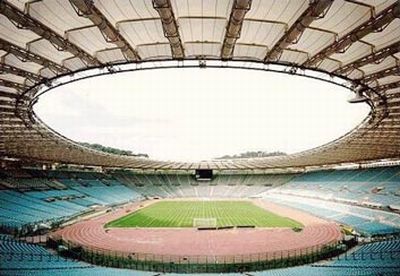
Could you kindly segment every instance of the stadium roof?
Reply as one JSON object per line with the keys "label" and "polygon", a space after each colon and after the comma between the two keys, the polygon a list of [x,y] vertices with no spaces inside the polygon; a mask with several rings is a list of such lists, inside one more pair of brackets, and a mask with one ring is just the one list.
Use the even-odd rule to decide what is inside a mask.
{"label": "stadium roof", "polygon": [[[165,169],[190,169],[203,168],[226,169],[256,169],[302,167],[395,158],[400,155],[400,1],[364,0],[296,0],[292,1],[254,0],[121,0],[117,1],[103,0],[11,0],[0,2],[0,156],[30,161],[40,161],[118,167]],[[155,68],[160,61],[173,61],[178,67],[190,61],[198,60],[201,67],[205,66],[204,60],[221,61],[222,66],[227,66],[235,61],[254,62],[263,66],[282,65],[291,73],[296,74],[312,69],[318,72],[325,72],[331,77],[343,77],[354,90],[362,90],[372,108],[369,116],[351,132],[324,146],[287,156],[238,160],[223,160],[193,163],[157,161],[149,159],[111,155],[85,148],[51,130],[35,116],[32,107],[41,91],[60,82],[60,76],[84,73],[86,68],[104,68],[112,73],[125,64],[145,64],[152,61]]]}

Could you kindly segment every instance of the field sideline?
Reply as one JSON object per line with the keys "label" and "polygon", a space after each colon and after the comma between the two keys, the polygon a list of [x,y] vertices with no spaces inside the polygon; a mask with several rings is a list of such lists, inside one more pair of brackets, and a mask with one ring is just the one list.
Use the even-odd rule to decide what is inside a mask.
{"label": "field sideline", "polygon": [[217,227],[228,226],[253,225],[257,227],[300,227],[303,225],[289,218],[283,217],[255,205],[249,201],[160,201],[106,224],[105,227],[193,227],[193,218],[217,218]]}

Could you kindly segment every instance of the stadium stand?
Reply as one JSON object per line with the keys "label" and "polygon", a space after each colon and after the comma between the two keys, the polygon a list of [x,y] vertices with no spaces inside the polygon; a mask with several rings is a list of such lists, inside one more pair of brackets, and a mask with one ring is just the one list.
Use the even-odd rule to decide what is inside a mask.
{"label": "stadium stand", "polygon": [[[99,207],[104,208],[153,197],[169,198],[186,197],[209,198],[239,198],[254,197],[314,214],[315,215],[350,227],[362,236],[392,236],[399,233],[400,216],[394,208],[397,202],[400,167],[390,167],[359,170],[324,171],[299,174],[265,175],[217,175],[209,182],[197,182],[191,175],[173,174],[158,175],[119,171],[101,173],[77,171],[60,171],[22,170],[14,175],[4,172],[0,174],[0,182],[5,184],[0,191],[0,221],[2,226],[19,229],[28,227],[29,232],[44,224],[49,228]],[[128,275],[129,271],[96,267],[92,265],[65,259],[39,246],[17,241],[10,236],[0,235],[1,245],[2,271],[6,270],[8,275],[51,275],[88,275],[94,273],[109,275]],[[362,245],[346,257],[306,266],[252,273],[248,275],[354,275],[356,269],[363,269],[358,275],[371,275],[379,272],[385,275],[395,275],[400,269],[397,264],[399,257],[398,250],[399,240],[390,240]],[[139,272],[134,275],[154,275],[149,272]],[[46,260],[46,267],[41,260]]]}
{"label": "stadium stand", "polygon": [[116,179],[144,195],[144,196],[151,197],[159,196],[164,197],[225,197],[229,198],[236,197],[246,197],[255,196],[269,189],[273,186],[281,185],[292,179],[295,175],[288,174],[274,175],[254,175],[250,174],[240,175],[216,175],[212,180],[205,183],[200,183],[188,174],[166,174],[162,175],[152,174],[141,174],[125,171],[117,171],[112,174]]}
{"label": "stadium stand", "polygon": [[400,218],[399,215],[393,213],[375,210],[333,202],[313,199],[308,199],[304,202],[304,198],[297,196],[278,194],[270,193],[263,197],[270,201],[289,206],[296,209],[311,213],[317,216],[339,222],[339,223],[350,226],[357,230],[360,233],[367,235],[373,235],[394,234],[400,232],[400,228],[398,223]]}
{"label": "stadium stand", "polygon": [[[0,223],[11,227],[21,227],[28,224],[41,223],[53,224],[71,217],[90,211],[91,207],[116,205],[145,198],[159,197],[166,198],[186,197],[225,198],[256,197],[262,195],[269,200],[308,212],[352,227],[362,234],[371,235],[398,233],[400,217],[395,211],[399,196],[398,183],[400,176],[400,167],[390,167],[355,170],[320,171],[301,174],[261,175],[217,175],[210,181],[201,184],[189,175],[177,174],[163,174],[165,175],[135,173],[128,171],[115,171],[109,174],[93,172],[71,171],[51,171],[31,170],[19,172],[18,177],[3,175],[0,181],[11,184],[0,191],[1,210]],[[29,176],[35,180],[29,182]],[[307,201],[301,200],[307,197]]]}
{"label": "stadium stand", "polygon": [[[61,176],[70,178],[58,178],[57,180],[43,177],[45,174],[42,172],[34,172],[33,174],[42,174],[42,178],[34,178],[36,181],[21,180],[21,178],[7,176],[6,181],[11,184],[12,189],[6,189],[0,190],[0,208],[1,212],[0,219],[0,223],[3,228],[17,228],[19,229],[27,227],[33,228],[39,224],[45,224],[49,227],[72,217],[91,211],[92,207],[101,206],[111,206],[137,200],[141,198],[140,194],[114,180],[110,182],[104,182],[94,177],[106,177],[104,175],[89,173],[76,173],[72,174],[64,173],[59,174],[51,172],[47,175],[48,177]],[[37,187],[37,183],[43,184],[38,191]],[[79,179],[71,179],[77,176],[82,177]],[[54,189],[55,187],[64,189]]]}
{"label": "stadium stand", "polygon": [[392,167],[375,168],[352,170],[334,170],[314,172],[307,173],[297,177],[282,187],[286,191],[293,190],[296,194],[318,198],[333,199],[340,201],[379,208],[387,207],[399,204],[400,188],[398,184],[400,181],[400,170],[397,165]]}
{"label": "stadium stand", "polygon": [[[0,249],[1,271],[5,272],[9,275],[120,275],[137,275],[141,276],[154,275],[164,275],[152,272],[148,272],[100,267],[64,258],[50,252],[41,246],[18,241],[10,236],[1,234],[0,237]],[[400,268],[400,239],[395,239],[364,244],[358,247],[350,253],[347,253],[329,261],[325,261],[312,265],[259,272],[248,273],[245,275],[264,276],[295,275],[303,276],[306,275],[397,275]],[[179,275],[172,273],[167,273],[166,275]],[[237,274],[226,274],[229,275],[239,275]]]}
{"label": "stadium stand", "polygon": [[87,263],[75,261],[70,259],[64,258],[56,254],[51,252],[39,245],[31,244],[16,240],[8,235],[0,234],[0,274],[3,275],[133,275],[153,275],[155,273],[118,269],[98,267]]}
{"label": "stadium stand", "polygon": [[391,240],[366,244],[360,246],[350,254],[346,254],[342,255],[336,259],[326,262],[322,262],[314,265],[292,268],[282,269],[252,274],[259,276],[297,275],[301,276],[306,275],[388,275],[398,275],[400,268],[400,239]]}
{"label": "stadium stand", "polygon": [[361,233],[369,235],[390,234],[400,232],[400,217],[398,213],[398,205],[400,198],[399,190],[400,170],[399,166],[388,167],[353,170],[336,170],[313,172],[303,174],[293,179],[286,184],[267,191],[265,198],[272,201],[309,212],[321,217],[330,219],[346,225],[352,226]]}

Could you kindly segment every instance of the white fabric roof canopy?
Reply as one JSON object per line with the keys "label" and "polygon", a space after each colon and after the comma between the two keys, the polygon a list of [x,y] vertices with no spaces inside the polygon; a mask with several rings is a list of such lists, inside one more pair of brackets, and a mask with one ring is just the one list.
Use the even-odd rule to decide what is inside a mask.
{"label": "white fabric roof canopy", "polygon": [[[362,1],[358,0],[294,0],[190,0],[97,0],[93,1],[77,0],[43,0],[39,1],[21,0],[9,0],[0,2],[0,126],[4,129],[0,133],[0,155],[36,161],[61,162],[78,164],[140,168],[185,169],[201,168],[236,169],[302,167],[400,157],[400,68],[400,2],[395,0]],[[33,115],[30,104],[41,84],[48,84],[54,77],[88,68],[102,67],[123,63],[141,63],[153,60],[184,60],[187,59],[236,60],[283,64],[293,67],[316,69],[335,76],[341,76],[367,89],[366,95],[371,98],[372,110],[366,121],[351,133],[327,145],[301,153],[284,157],[263,158],[248,160],[226,160],[194,163],[164,162],[138,158],[131,158],[109,155],[84,148],[53,132],[40,122],[32,119]]]}

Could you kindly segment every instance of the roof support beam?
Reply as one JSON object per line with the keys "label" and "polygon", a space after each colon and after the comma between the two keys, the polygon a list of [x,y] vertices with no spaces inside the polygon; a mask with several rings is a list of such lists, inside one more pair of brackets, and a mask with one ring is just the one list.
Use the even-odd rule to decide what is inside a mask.
{"label": "roof support beam", "polygon": [[370,33],[377,32],[381,31],[395,19],[400,17],[400,2],[397,1],[386,9],[373,18],[356,28],[336,42],[328,46],[318,53],[303,63],[303,66],[307,67],[311,67],[322,61],[327,57],[331,56],[332,54],[346,51],[354,42],[358,41]]}
{"label": "roof support beam", "polygon": [[119,47],[126,58],[131,61],[135,61],[140,60],[138,53],[134,50],[124,37],[119,33],[111,23],[101,12],[94,4],[93,1],[83,0],[70,0],[71,3],[74,9],[77,11],[78,15],[86,17],[90,20],[97,26],[107,42],[113,43]]}
{"label": "roof support beam", "polygon": [[289,29],[272,48],[267,54],[264,60],[265,62],[278,60],[281,54],[285,48],[290,45],[296,43],[302,34],[308,26],[310,26],[313,21],[321,17],[325,10],[331,6],[333,0],[315,0],[311,1],[309,6],[300,16],[296,21]]}
{"label": "roof support beam", "polygon": [[1,63],[0,66],[0,72],[3,72],[12,74],[27,78],[33,81],[34,82],[40,82],[44,78],[31,72],[27,71],[21,69],[7,64]]}
{"label": "roof support beam", "polygon": [[50,42],[59,50],[67,51],[77,57],[81,59],[89,65],[100,65],[100,62],[82,49],[61,36],[45,25],[35,19],[24,13],[6,1],[0,1],[0,13],[6,16],[9,20],[13,22],[18,26],[28,29],[38,35],[42,37]]}
{"label": "roof support beam", "polygon": [[342,75],[343,75],[357,68],[359,68],[365,65],[375,63],[373,62],[378,63],[383,60],[387,57],[391,55],[395,54],[400,51],[400,41],[398,41],[385,48],[379,50],[375,52],[361,58],[351,63],[339,68],[332,72],[335,74]]}
{"label": "roof support beam", "polygon": [[184,54],[184,50],[183,45],[178,29],[178,25],[175,19],[175,17],[170,0],[154,0],[152,1],[154,9],[159,13],[161,19],[164,35],[169,41],[171,48],[172,55],[174,59],[183,59],[185,55]]}
{"label": "roof support beam", "polygon": [[221,50],[221,58],[224,60],[231,59],[233,54],[234,48],[237,40],[240,36],[241,30],[243,25],[244,17],[251,7],[252,0],[235,0],[233,4],[230,16],[227,27],[226,26],[225,36]]}
{"label": "roof support beam", "polygon": [[34,62],[48,68],[53,72],[68,73],[70,70],[58,64],[43,57],[28,51],[3,39],[0,38],[0,49],[5,51],[14,55],[23,61],[29,61]]}
{"label": "roof support beam", "polygon": [[366,83],[383,78],[389,76],[393,75],[400,74],[400,67],[399,65],[395,65],[395,66],[379,71],[368,75],[359,80],[363,81],[362,82]]}

